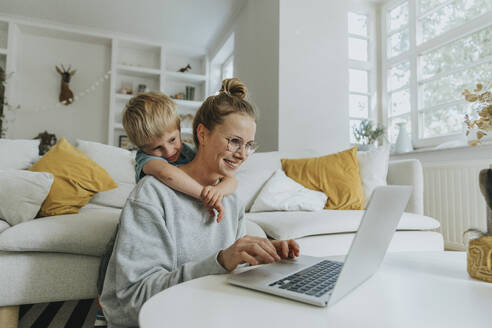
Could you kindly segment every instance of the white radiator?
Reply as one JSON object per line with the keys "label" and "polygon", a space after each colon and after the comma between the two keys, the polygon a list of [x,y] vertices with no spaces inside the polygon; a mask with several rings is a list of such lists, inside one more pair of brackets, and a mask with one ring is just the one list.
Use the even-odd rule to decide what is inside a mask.
{"label": "white radiator", "polygon": [[486,160],[471,160],[449,163],[423,163],[424,181],[424,214],[439,220],[441,224],[440,231],[443,235],[446,249],[455,250],[465,250],[465,245],[463,239],[463,232],[470,228],[475,228],[485,232],[486,228],[486,205],[479,188],[478,178],[480,170],[490,167],[492,161]]}

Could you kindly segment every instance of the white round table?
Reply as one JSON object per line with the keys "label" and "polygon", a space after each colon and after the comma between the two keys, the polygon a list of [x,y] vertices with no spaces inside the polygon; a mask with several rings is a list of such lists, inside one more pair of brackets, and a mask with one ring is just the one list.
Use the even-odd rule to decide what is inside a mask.
{"label": "white round table", "polygon": [[462,252],[413,252],[409,253],[388,253],[380,269],[374,276],[333,306],[328,308],[321,308],[231,285],[226,282],[227,275],[208,276],[186,282],[160,292],[146,302],[140,312],[139,320],[141,328],[182,327],[218,328],[223,327],[232,328],[287,327],[392,327],[457,327],[461,328],[476,327],[492,327],[492,284],[483,282],[470,278],[466,270],[466,254]]}

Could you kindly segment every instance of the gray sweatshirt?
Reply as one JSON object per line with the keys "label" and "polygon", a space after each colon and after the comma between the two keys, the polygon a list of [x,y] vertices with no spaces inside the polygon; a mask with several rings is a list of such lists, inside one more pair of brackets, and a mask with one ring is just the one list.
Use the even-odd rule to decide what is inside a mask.
{"label": "gray sweatshirt", "polygon": [[119,228],[113,252],[110,259],[104,281],[104,288],[100,299],[104,314],[108,321],[108,327],[127,327],[138,326],[138,314],[144,302],[157,293],[178,283],[212,274],[228,273],[217,261],[218,252],[232,245],[235,240],[244,235],[244,209],[234,194],[225,197],[222,201],[225,211],[225,216],[219,224],[212,218],[200,201],[168,187],[151,176],[146,176],[139,183],[130,195],[122,211]]}

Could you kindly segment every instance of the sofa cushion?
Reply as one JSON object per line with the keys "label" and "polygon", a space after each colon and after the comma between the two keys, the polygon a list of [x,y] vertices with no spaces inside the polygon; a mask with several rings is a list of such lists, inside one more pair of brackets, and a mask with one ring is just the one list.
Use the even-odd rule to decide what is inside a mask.
{"label": "sofa cushion", "polygon": [[281,159],[283,169],[288,176],[305,187],[310,189],[324,192],[328,197],[325,205],[325,209],[351,210],[359,210],[363,209],[364,203],[364,196],[361,183],[357,153],[357,148],[353,147],[344,151],[333,154],[317,157],[298,159]]}
{"label": "sofa cushion", "polygon": [[286,176],[285,172],[281,169],[277,169],[271,178],[265,184],[256,198],[250,210],[252,212],[277,211],[318,211],[324,208],[327,197],[324,193],[306,188],[292,179]]}
{"label": "sofa cushion", "polygon": [[[353,210],[323,210],[316,212],[273,212],[251,213],[246,214],[247,219],[257,223],[265,232],[269,236],[277,240],[301,238],[305,236],[336,233],[355,232],[358,228],[363,215],[365,211]],[[438,221],[430,217],[409,213],[404,213],[396,230],[429,230],[438,228],[440,225]]]}
{"label": "sofa cushion", "polygon": [[267,237],[265,233],[258,224],[254,222],[249,220],[245,220],[245,230],[247,235],[264,238],[268,238]]}
{"label": "sofa cushion", "polygon": [[265,184],[267,180],[271,177],[276,170],[281,168],[281,164],[280,160],[282,157],[297,158],[317,155],[313,150],[306,149],[297,153],[282,153],[277,151],[271,152],[253,153],[239,168],[235,176],[238,181],[238,187],[236,191],[239,199],[243,202],[246,211],[250,211],[254,201]]}
{"label": "sofa cushion", "polygon": [[46,217],[22,223],[12,227],[4,231],[0,234],[0,250],[7,251],[26,251],[57,252],[98,256],[102,255],[106,245],[113,233],[119,219],[119,211],[94,210],[81,211],[79,214],[71,214]]}
{"label": "sofa cushion", "polygon": [[[100,206],[88,204],[79,213],[46,217],[27,222],[11,227],[5,222],[0,219],[0,233],[5,226],[5,230],[0,235],[0,251],[26,251],[55,252],[97,256],[103,255],[107,243],[112,236],[119,220],[121,210],[113,208],[104,208]],[[267,237],[259,225],[251,221],[245,219],[245,226],[246,234],[259,237]]]}
{"label": "sofa cushion", "polygon": [[49,192],[54,178],[51,173],[41,172],[32,172],[25,170],[0,170],[0,205],[0,218],[6,221],[12,226],[32,219],[37,215],[41,206]]}
{"label": "sofa cushion", "polygon": [[387,180],[389,157],[389,146],[383,146],[376,149],[365,151],[361,151],[357,152],[360,172],[360,176],[365,199],[365,207],[366,209],[370,199],[375,188],[379,186],[383,186],[387,185]]}
{"label": "sofa cushion", "polygon": [[40,140],[24,140],[18,139],[14,140],[8,139],[4,139],[0,138],[0,169],[10,169],[19,170],[26,169],[39,159],[39,148]]}
{"label": "sofa cushion", "polygon": [[0,233],[9,228],[10,228],[10,225],[5,221],[1,219],[0,220]]}
{"label": "sofa cushion", "polygon": [[117,188],[111,190],[100,192],[94,195],[90,202],[91,203],[119,208],[122,208],[131,191],[135,186],[135,153],[122,148],[116,147],[95,142],[81,140],[77,139],[77,148],[84,153],[95,162],[105,169],[113,179],[118,184]]}
{"label": "sofa cushion", "polygon": [[112,189],[118,186],[105,170],[86,155],[74,147],[64,138],[63,138],[52,148],[36,163],[30,169],[31,171],[42,172],[49,172],[53,174],[55,179],[47,198],[41,207],[40,215],[44,216],[77,213],[81,207],[85,205],[95,193]]}

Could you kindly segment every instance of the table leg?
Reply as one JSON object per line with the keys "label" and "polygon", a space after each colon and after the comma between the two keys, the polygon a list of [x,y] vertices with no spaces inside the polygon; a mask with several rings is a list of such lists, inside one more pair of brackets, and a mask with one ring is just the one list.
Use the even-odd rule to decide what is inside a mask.
{"label": "table leg", "polygon": [[19,308],[18,304],[15,306],[8,306],[0,307],[0,327],[5,328],[18,328]]}

